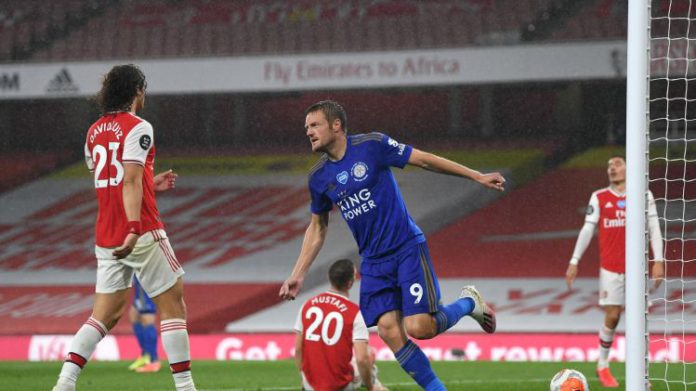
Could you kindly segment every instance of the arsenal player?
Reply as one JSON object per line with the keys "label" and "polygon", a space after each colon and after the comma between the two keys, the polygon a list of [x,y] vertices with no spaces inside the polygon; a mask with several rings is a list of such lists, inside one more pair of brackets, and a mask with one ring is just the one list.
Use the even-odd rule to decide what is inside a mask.
{"label": "arsenal player", "polygon": [[295,351],[295,359],[303,380],[303,389],[321,391],[350,390],[359,388],[362,382],[368,390],[378,391],[385,390],[377,379],[377,371],[373,355],[369,354],[368,330],[359,309],[358,305],[350,301],[348,296],[355,279],[355,268],[351,260],[343,259],[333,263],[328,271],[331,289],[306,301],[298,314],[295,325],[296,336]]}
{"label": "arsenal player", "polygon": [[[596,226],[599,225],[600,268],[599,291],[599,304],[605,312],[604,322],[599,333],[600,353],[597,366],[597,373],[603,387],[620,387],[610,370],[608,358],[613,341],[616,328],[619,322],[625,301],[625,235],[626,211],[625,174],[626,162],[623,156],[613,156],[608,161],[607,172],[610,186],[593,192],[587,208],[585,222],[579,234],[566,274],[566,281],[570,289],[577,275],[579,261],[590,243]],[[655,289],[659,286],[664,276],[663,243],[653,194],[648,192],[648,220],[651,246],[654,259],[652,273]]]}
{"label": "arsenal player", "polygon": [[74,391],[79,374],[98,344],[115,325],[126,309],[133,273],[137,276],[143,288],[160,310],[160,327],[162,344],[167,354],[177,390],[195,391],[195,387],[191,376],[189,342],[183,296],[182,269],[169,242],[155,202],[155,191],[163,191],[174,187],[176,176],[171,170],[155,176],[153,170],[155,155],[155,143],[152,125],[135,114],[144,107],[146,84],[145,76],[137,66],[128,64],[113,67],[105,77],[97,99],[102,115],[88,130],[84,150],[87,165],[93,176],[98,206],[95,235],[96,239],[97,276],[93,311],[90,317],[74,336],[54,391]]}

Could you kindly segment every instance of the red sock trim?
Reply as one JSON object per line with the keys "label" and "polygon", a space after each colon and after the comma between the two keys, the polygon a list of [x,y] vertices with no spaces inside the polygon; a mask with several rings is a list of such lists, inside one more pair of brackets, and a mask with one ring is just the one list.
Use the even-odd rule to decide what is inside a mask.
{"label": "red sock trim", "polygon": [[178,373],[188,371],[190,371],[190,361],[184,361],[182,362],[170,364],[170,366],[172,373]]}
{"label": "red sock trim", "polygon": [[86,324],[93,327],[94,328],[99,332],[103,339],[106,335],[106,331],[99,322],[94,319],[95,318],[90,317],[85,323]]}
{"label": "red sock trim", "polygon": [[600,346],[604,348],[611,348],[613,341],[605,341],[600,339],[599,342]]}
{"label": "red sock trim", "polygon": [[70,362],[82,368],[86,365],[87,361],[85,358],[73,352],[69,352],[65,360],[66,362]]}

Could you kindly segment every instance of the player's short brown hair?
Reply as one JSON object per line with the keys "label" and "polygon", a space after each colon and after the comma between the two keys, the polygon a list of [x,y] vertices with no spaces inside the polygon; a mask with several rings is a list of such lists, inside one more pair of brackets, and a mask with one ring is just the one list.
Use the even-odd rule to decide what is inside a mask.
{"label": "player's short brown hair", "polygon": [[102,113],[127,110],[140,90],[144,90],[147,86],[145,75],[135,64],[115,65],[104,77],[102,83],[102,87],[96,97],[97,103]]}
{"label": "player's short brown hair", "polygon": [[336,119],[340,120],[342,130],[346,133],[348,132],[347,123],[347,116],[345,111],[341,105],[337,102],[332,100],[322,100],[308,107],[305,111],[305,116],[309,114],[317,111],[321,111],[325,116],[330,126]]}
{"label": "player's short brown hair", "polygon": [[330,267],[328,274],[330,283],[337,289],[346,290],[355,279],[355,267],[352,261],[345,259],[341,259],[334,262]]}

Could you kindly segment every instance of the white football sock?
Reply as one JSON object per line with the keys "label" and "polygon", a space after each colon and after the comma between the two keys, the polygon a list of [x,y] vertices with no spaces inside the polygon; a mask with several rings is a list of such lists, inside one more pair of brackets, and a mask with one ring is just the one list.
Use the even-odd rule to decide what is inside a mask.
{"label": "white football sock", "polygon": [[177,391],[191,391],[196,389],[192,378],[190,367],[190,354],[189,341],[186,323],[185,319],[169,319],[161,321],[160,327],[162,344],[168,358],[172,372]]}
{"label": "white football sock", "polygon": [[62,367],[58,381],[59,384],[75,384],[82,369],[93,353],[98,343],[105,337],[108,332],[107,328],[100,322],[94,318],[90,317],[77,332],[72,340],[69,350],[69,353]]}
{"label": "white football sock", "polygon": [[599,357],[597,367],[600,369],[605,368],[609,366],[609,360],[608,360],[611,347],[612,346],[615,332],[615,330],[607,328],[604,324],[602,326],[599,333],[599,346],[600,344],[599,353]]}

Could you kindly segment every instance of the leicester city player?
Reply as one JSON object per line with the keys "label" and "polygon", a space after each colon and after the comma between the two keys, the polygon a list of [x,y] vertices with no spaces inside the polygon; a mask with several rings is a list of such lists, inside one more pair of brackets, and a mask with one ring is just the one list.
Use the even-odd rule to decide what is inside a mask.
{"label": "leicester city player", "polygon": [[358,244],[362,259],[361,266],[360,308],[368,327],[377,325],[380,336],[393,352],[401,366],[425,390],[441,390],[446,389],[434,373],[426,356],[409,338],[429,339],[449,329],[463,317],[469,315],[488,333],[494,332],[496,325],[494,312],[488,307],[474,287],[464,287],[459,299],[448,305],[441,305],[439,285],[430,260],[423,233],[409,215],[391,170],[391,166],[402,168],[408,163],[434,172],[467,178],[499,191],[504,190],[505,179],[498,173],[483,174],[454,162],[400,143],[381,133],[372,133],[347,136],[347,116],[341,105],[333,101],[321,101],[306,109],[305,129],[313,151],[324,153],[309,175],[309,187],[311,198],[311,219],[305,235],[301,251],[292,273],[282,286],[278,295],[287,300],[293,300],[301,289],[305,275],[322,247],[326,236],[329,212],[335,203]]}
{"label": "leicester city player", "polygon": [[141,355],[127,368],[140,373],[157,372],[161,369],[161,363],[159,362],[157,346],[158,338],[156,326],[156,316],[157,308],[153,300],[148,296],[135,275],[133,275],[133,283],[134,295],[132,305],[129,311],[129,316],[135,336],[141,349]]}

